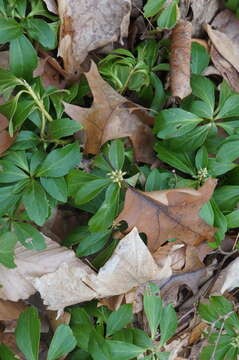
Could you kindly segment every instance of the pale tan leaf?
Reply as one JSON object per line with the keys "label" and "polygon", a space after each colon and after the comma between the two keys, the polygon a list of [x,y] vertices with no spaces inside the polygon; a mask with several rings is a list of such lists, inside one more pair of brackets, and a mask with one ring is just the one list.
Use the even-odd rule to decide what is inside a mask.
{"label": "pale tan leaf", "polygon": [[80,65],[85,59],[89,52],[100,48],[118,41],[123,43],[123,38],[127,37],[131,8],[131,0],[102,0],[74,0],[70,1],[62,0],[58,0],[58,5],[59,15],[61,19],[61,24],[59,50],[59,55],[63,58],[65,69],[68,73],[73,75],[80,70]]}
{"label": "pale tan leaf", "polygon": [[190,84],[191,48],[191,41],[192,25],[189,21],[180,20],[174,28],[172,32],[171,46],[170,67],[170,72],[171,86],[172,96],[182,99],[189,95],[192,90]]}
{"label": "pale tan leaf", "polygon": [[83,108],[78,106],[65,103],[65,110],[66,114],[83,125],[86,137],[85,147],[84,149],[86,154],[98,154],[102,145],[109,140],[127,137],[129,137],[133,146],[136,160],[150,164],[154,162],[155,158],[153,150],[153,145],[155,140],[153,136],[150,128],[147,124],[151,124],[153,119],[143,110],[138,106],[130,102],[125,98],[116,92],[100,75],[96,65],[92,62],[91,68],[89,72],[85,74],[93,95],[94,101],[91,108]]}
{"label": "pale tan leaf", "polygon": [[58,13],[57,4],[55,0],[43,0],[46,5],[48,10],[53,13],[57,15]]}
{"label": "pale tan leaf", "polygon": [[215,230],[212,226],[208,225],[198,214],[201,207],[205,203],[210,199],[213,193],[216,183],[216,179],[208,179],[206,183],[198,190],[187,188],[182,188],[166,190],[162,191],[144,192],[129,188],[126,193],[124,208],[116,220],[119,221],[126,220],[130,231],[135,225],[140,232],[146,233],[148,241],[147,244],[150,250],[154,252],[164,243],[168,240],[175,238],[183,243],[195,246],[206,240],[213,241]]}
{"label": "pale tan leaf", "polygon": [[133,229],[130,234],[122,239],[116,248],[112,256],[100,270],[98,274],[78,259],[71,264],[63,263],[55,272],[47,274],[32,280],[35,287],[40,293],[43,300],[50,310],[58,310],[62,311],[64,307],[81,302],[90,300],[94,298],[100,298],[122,294],[126,293],[131,289],[151,280],[158,280],[168,278],[172,273],[168,263],[162,268],[158,267],[148,249],[141,239],[138,234],[137,229]]}

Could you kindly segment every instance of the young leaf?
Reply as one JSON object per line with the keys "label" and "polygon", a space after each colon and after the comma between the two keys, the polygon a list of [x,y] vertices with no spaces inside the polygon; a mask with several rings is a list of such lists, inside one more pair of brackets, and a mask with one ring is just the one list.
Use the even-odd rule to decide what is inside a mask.
{"label": "young leaf", "polygon": [[[107,189],[106,192],[104,201],[98,210],[90,220],[88,224],[89,224],[89,227],[92,232],[99,231],[103,231],[112,225],[112,223],[116,215],[118,209],[119,201],[120,188],[118,184],[112,183],[114,184],[111,183]],[[103,223],[102,219],[104,219]]]}
{"label": "young leaf", "polygon": [[87,256],[92,254],[95,253],[103,248],[107,242],[111,232],[109,229],[108,231],[100,232],[96,232],[84,237],[85,238],[81,239],[76,251],[77,256]]}
{"label": "young leaf", "polygon": [[49,194],[55,199],[61,202],[66,202],[67,200],[67,196],[68,194],[66,181],[64,177],[54,178],[45,178],[41,177],[40,180],[41,184],[48,194]]}
{"label": "young leaf", "polygon": [[109,159],[111,164],[115,170],[121,170],[123,166],[124,162],[125,153],[124,152],[124,146],[122,140],[113,140],[111,144],[109,150]]}
{"label": "young leaf", "polygon": [[80,188],[78,192],[76,194],[74,199],[76,204],[78,205],[83,204],[88,202],[94,198],[100,193],[104,190],[103,189],[110,185],[110,180],[101,178],[103,179],[98,179],[90,181]]}
{"label": "young leaf", "polygon": [[79,145],[76,143],[70,144],[63,147],[64,148],[54,150],[49,153],[46,158],[41,165],[36,174],[37,177],[58,177],[66,175],[72,168],[80,163],[81,157]]}
{"label": "young leaf", "polygon": [[11,40],[10,45],[10,54],[9,52],[10,60],[10,68],[13,73],[18,77],[26,79],[31,79],[33,71],[37,65],[37,55],[36,51],[30,42],[25,35],[22,35],[17,38],[13,40]]}
{"label": "young leaf", "polygon": [[10,349],[10,348],[7,347],[4,343],[0,343],[0,360],[18,360],[17,356],[16,358],[15,356]]}
{"label": "young leaf", "polygon": [[31,250],[31,249],[39,251],[45,249],[46,247],[44,238],[42,234],[35,228],[31,225],[26,223],[14,222],[14,227],[18,240],[27,248]]}
{"label": "young leaf", "polygon": [[185,173],[192,175],[194,174],[194,167],[190,159],[187,155],[186,153],[181,153],[175,152],[168,150],[164,147],[158,143],[157,143],[154,149],[158,152],[158,156],[161,160],[178,169]]}
{"label": "young leaf", "polygon": [[239,114],[239,95],[237,94],[231,96],[225,101],[216,117],[216,119],[227,118],[233,117],[236,116],[236,118]]}
{"label": "young leaf", "polygon": [[82,127],[79,123],[74,120],[67,118],[61,118],[63,119],[59,119],[55,120],[48,124],[48,130],[49,136],[53,139],[57,139],[63,137],[69,136],[74,134],[76,132],[83,128]]}
{"label": "young leaf", "polygon": [[148,0],[143,9],[145,18],[146,17],[151,17],[159,13],[163,6],[166,1],[167,0]]}
{"label": "young leaf", "polygon": [[71,329],[68,325],[62,324],[57,327],[57,328],[55,332],[48,351],[47,360],[55,360],[60,358],[66,355],[74,349],[77,343],[75,338]]}
{"label": "young leaf", "polygon": [[192,42],[191,55],[191,70],[193,74],[198,74],[198,75],[202,73],[204,69],[208,66],[210,59],[210,57],[207,51],[204,46],[196,42]]}
{"label": "young leaf", "polygon": [[39,349],[40,337],[40,321],[37,310],[35,308],[29,307],[23,312],[21,314],[18,321],[17,327],[15,331],[16,341],[17,345],[26,358],[26,360],[38,360]]}
{"label": "young leaf", "polygon": [[202,168],[207,168],[208,162],[208,154],[207,150],[205,146],[202,146],[197,152],[195,159],[195,163],[197,170],[204,169]]}
{"label": "young leaf", "polygon": [[208,79],[205,77],[198,75],[193,75],[191,80],[192,92],[192,93],[210,106],[211,112],[210,117],[214,116],[213,115],[215,100],[215,96],[214,91],[215,93],[215,87],[212,81]]}
{"label": "young leaf", "polygon": [[109,348],[111,355],[110,359],[113,360],[129,360],[134,358],[138,358],[136,357],[141,354],[146,350],[144,349],[133,344],[132,344],[125,342],[113,340],[106,340],[106,342]]}
{"label": "young leaf", "polygon": [[154,339],[157,333],[158,328],[160,321],[162,310],[162,298],[156,295],[151,295],[146,293],[144,296],[143,300],[144,306],[144,311],[146,315],[149,325],[151,333],[151,338]]}
{"label": "young leaf", "polygon": [[55,45],[55,34],[47,22],[41,19],[35,18],[29,18],[26,23],[26,28],[28,33],[33,39],[37,41],[44,47],[50,50],[54,49]]}
{"label": "young leaf", "polygon": [[125,304],[120,306],[120,308],[116,311],[112,312],[107,321],[106,326],[106,336],[110,336],[112,335],[119,330],[120,330],[125,326],[131,322],[132,322],[133,318],[132,305],[130,304]]}
{"label": "young leaf", "polygon": [[16,266],[14,262],[14,250],[17,240],[17,239],[14,233],[10,232],[5,232],[7,233],[3,233],[0,237],[0,263],[9,268],[15,268]]}
{"label": "young leaf", "polygon": [[161,111],[159,115],[158,115],[156,119],[156,123],[154,129],[154,133],[156,133],[159,138],[166,139],[181,136],[186,134],[194,129],[199,123],[203,121],[203,119],[194,114],[178,108],[176,109],[171,108],[171,109]]}
{"label": "young leaf", "polygon": [[168,340],[174,335],[177,328],[177,318],[176,313],[172,305],[171,304],[166,307],[164,307],[161,314],[160,323],[160,335],[161,333],[160,340],[160,344],[161,346],[165,345]]}
{"label": "young leaf", "polygon": [[169,29],[173,28],[176,24],[179,16],[179,11],[177,3],[177,0],[173,0],[170,5],[163,10],[161,14],[158,18],[157,20],[157,24],[160,29]]}
{"label": "young leaf", "polygon": [[44,190],[40,184],[36,181],[32,181],[31,183],[25,191],[23,195],[23,203],[30,219],[36,223],[37,225],[42,226],[48,216],[48,202],[45,191]]}
{"label": "young leaf", "polygon": [[18,22],[11,18],[6,18],[0,17],[0,44],[3,44],[17,38],[17,37],[21,36],[22,32],[23,32],[22,29],[21,24],[18,23]]}

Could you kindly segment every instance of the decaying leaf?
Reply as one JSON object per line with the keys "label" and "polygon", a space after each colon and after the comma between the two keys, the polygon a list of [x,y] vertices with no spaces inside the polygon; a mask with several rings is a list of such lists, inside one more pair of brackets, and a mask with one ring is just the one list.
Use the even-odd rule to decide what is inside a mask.
{"label": "decaying leaf", "polygon": [[57,0],[43,0],[46,5],[48,10],[53,13],[56,14],[58,14],[57,6],[56,1]]}
{"label": "decaying leaf", "polygon": [[80,69],[80,65],[85,59],[90,51],[100,48],[117,41],[123,43],[123,38],[127,37],[131,8],[131,0],[102,0],[87,0],[89,1],[82,0],[74,1],[58,0],[58,5],[59,15],[61,19],[61,24],[59,50],[59,55],[63,58],[65,70],[70,74],[75,75]]}
{"label": "decaying leaf", "polygon": [[144,121],[148,123],[152,123],[152,118],[145,113],[142,109],[135,104],[130,103],[128,100],[119,94],[106,82],[102,78],[99,73],[96,65],[92,62],[91,68],[89,72],[85,74],[93,94],[94,100],[93,105],[89,109],[78,106],[65,103],[65,112],[73,119],[80,122],[83,125],[86,136],[85,149],[85,154],[98,154],[102,145],[109,140],[120,138],[129,137],[133,145],[136,160],[142,162],[151,164],[155,160],[153,150],[154,138],[150,128]]}
{"label": "decaying leaf", "polygon": [[219,71],[223,77],[235,91],[239,92],[239,87],[238,83],[239,77],[239,44],[238,35],[239,19],[229,10],[224,10],[217,15],[213,21],[211,25],[206,25],[206,30],[210,39],[212,43],[211,50],[211,57],[213,62],[215,66]]}
{"label": "decaying leaf", "polygon": [[218,11],[221,7],[223,2],[222,0],[180,0],[180,8],[181,18],[185,19],[187,17],[193,18],[191,22],[193,27],[192,33],[194,37],[199,37],[203,34],[203,30],[202,25],[205,23],[210,23],[215,16]]}
{"label": "decaying leaf", "polygon": [[227,291],[230,291],[237,287],[239,287],[239,279],[238,275],[239,269],[239,257],[236,258],[236,259],[229,264],[226,268],[222,270],[213,287],[211,291],[212,294],[222,294]]}
{"label": "decaying leaf", "polygon": [[8,321],[17,320],[21,312],[24,311],[27,306],[27,305],[22,302],[17,302],[5,301],[0,299],[0,321]]}
{"label": "decaying leaf", "polygon": [[15,139],[9,135],[9,133],[6,129],[8,126],[8,121],[6,117],[4,115],[0,114],[0,157],[3,152],[4,152],[11,146]]}
{"label": "decaying leaf", "polygon": [[100,270],[98,274],[75,256],[74,252],[63,247],[46,237],[47,249],[39,252],[27,250],[21,246],[18,246],[15,261],[18,266],[14,269],[10,270],[0,266],[2,285],[0,292],[0,298],[16,301],[19,299],[25,299],[37,291],[39,291],[44,302],[50,310],[56,310],[61,311],[67,306],[93,299],[122,294],[126,293],[131,289],[151,280],[158,280],[170,277],[172,272],[170,267],[170,263],[166,261],[164,267],[159,267],[154,260],[147,247],[139,236],[136,227],[129,234],[122,239],[116,248],[112,256]]}
{"label": "decaying leaf", "polygon": [[216,230],[201,219],[198,213],[203,204],[207,202],[212,196],[216,183],[216,179],[209,179],[198,191],[191,188],[182,188],[159,191],[145,192],[140,191],[130,188],[127,190],[124,208],[118,217],[116,221],[120,221],[125,220],[128,224],[129,230],[136,226],[139,231],[146,234],[148,240],[147,245],[152,252],[156,251],[160,246],[168,240],[175,238],[183,243],[197,245],[205,240],[212,241]]}
{"label": "decaying leaf", "polygon": [[171,49],[170,66],[170,70],[171,86],[172,96],[182,99],[189,95],[191,93],[190,78],[190,71],[191,49],[191,39],[192,25],[189,21],[180,20],[173,30],[172,33]]}

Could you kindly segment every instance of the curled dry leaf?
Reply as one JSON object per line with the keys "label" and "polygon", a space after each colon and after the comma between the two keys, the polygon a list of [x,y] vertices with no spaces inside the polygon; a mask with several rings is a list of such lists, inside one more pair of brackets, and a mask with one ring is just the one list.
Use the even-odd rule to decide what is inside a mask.
{"label": "curled dry leaf", "polygon": [[43,0],[46,5],[48,10],[53,13],[56,14],[58,14],[57,3],[56,5],[56,0]]}
{"label": "curled dry leaf", "polygon": [[222,270],[213,287],[211,291],[212,294],[222,294],[227,291],[230,291],[237,287],[239,287],[239,279],[238,275],[239,269],[239,257],[236,258],[236,259],[229,264],[226,268]]}
{"label": "curled dry leaf", "polygon": [[202,25],[205,23],[210,23],[215,16],[218,11],[221,7],[223,2],[220,0],[180,0],[180,8],[181,18],[185,19],[187,17],[193,18],[191,22],[193,27],[192,32],[194,37],[201,37],[203,34],[203,30]]}
{"label": "curled dry leaf", "polygon": [[150,250],[154,252],[164,243],[168,240],[175,238],[183,243],[193,245],[197,245],[206,240],[213,241],[215,230],[216,229],[209,225],[198,215],[200,209],[212,196],[216,183],[216,179],[208,179],[204,185],[198,191],[191,188],[182,188],[159,191],[146,192],[138,191],[133,188],[129,188],[126,193],[124,208],[116,220],[118,222],[124,220],[128,223],[129,230],[136,226],[139,231],[146,234],[148,240],[147,244]]}
{"label": "curled dry leaf", "polygon": [[223,77],[235,91],[239,92],[239,84],[238,86],[239,78],[239,42],[238,33],[239,21],[232,12],[228,10],[224,10],[217,15],[211,25],[213,26],[207,25],[205,27],[209,37],[213,45],[211,48],[211,57],[214,64]]}
{"label": "curled dry leaf", "polygon": [[58,5],[59,15],[61,19],[61,24],[59,48],[59,55],[63,58],[65,69],[69,74],[73,75],[80,70],[80,65],[86,58],[89,52],[115,42],[119,41],[123,44],[123,38],[127,37],[131,8],[131,0],[87,0],[77,0],[70,1],[62,0],[58,0]]}
{"label": "curled dry leaf", "polygon": [[11,146],[15,139],[9,135],[9,133],[6,129],[8,126],[8,121],[6,117],[4,115],[0,114],[0,157],[3,152],[4,152]]}
{"label": "curled dry leaf", "polygon": [[96,64],[92,62],[91,68],[89,72],[85,74],[90,86],[94,99],[91,108],[83,108],[78,106],[65,103],[65,112],[73,119],[79,122],[83,125],[86,136],[85,146],[84,150],[86,154],[98,154],[102,145],[107,141],[119,138],[129,137],[132,142],[136,160],[142,162],[152,164],[155,159],[153,151],[154,138],[151,129],[145,122],[152,123],[152,118],[145,113],[145,111],[135,104],[130,103],[128,100],[116,92],[107,82],[103,80],[98,71]]}
{"label": "curled dry leaf", "polygon": [[17,302],[5,301],[0,299],[0,321],[8,321],[17,320],[21,312],[25,310],[27,306],[22,302],[21,301]]}
{"label": "curled dry leaf", "polygon": [[171,86],[172,96],[182,99],[189,95],[191,92],[190,80],[190,76],[191,44],[191,39],[192,25],[189,21],[180,20],[173,30],[172,32],[171,51],[170,64],[170,68]]}
{"label": "curled dry leaf", "polygon": [[10,270],[0,266],[2,287],[0,290],[0,298],[16,301],[19,299],[25,299],[37,291],[39,291],[44,302],[50,310],[58,310],[62,311],[64,307],[96,298],[100,298],[123,294],[136,287],[151,280],[158,280],[167,278],[171,276],[171,269],[167,262],[164,267],[160,268],[154,260],[147,247],[139,236],[136,227],[126,236],[122,239],[116,248],[112,256],[100,270],[98,274],[76,257],[73,251],[63,247],[46,237],[47,249],[39,252],[27,250],[21,246],[17,248],[15,261],[18,267]]}

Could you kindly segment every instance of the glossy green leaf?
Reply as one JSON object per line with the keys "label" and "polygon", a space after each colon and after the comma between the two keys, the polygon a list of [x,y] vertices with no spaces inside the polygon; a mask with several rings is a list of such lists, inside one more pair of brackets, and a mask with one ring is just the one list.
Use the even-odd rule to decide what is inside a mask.
{"label": "glossy green leaf", "polygon": [[145,5],[143,9],[145,18],[146,17],[151,17],[159,13],[159,12],[162,8],[166,1],[167,0],[148,0]]}
{"label": "glossy green leaf", "polygon": [[110,360],[129,360],[135,358],[137,358],[138,355],[142,354],[145,350],[142,348],[130,343],[113,340],[106,340],[106,342],[110,350],[111,354]]}
{"label": "glossy green leaf", "polygon": [[81,187],[75,195],[75,203],[78,205],[83,204],[88,202],[94,198],[101,192],[110,184],[110,180],[101,178],[103,179],[101,179],[93,180],[81,186]]}
{"label": "glossy green leaf", "polygon": [[191,113],[193,113],[202,118],[211,119],[213,118],[212,110],[209,104],[203,101],[197,100],[193,101],[192,101],[188,109]]}
{"label": "glossy green leaf", "polygon": [[62,324],[57,327],[57,328],[52,339],[50,346],[48,351],[47,360],[56,360],[66,355],[72,351],[75,347],[77,342],[70,327],[68,325]]}
{"label": "glossy green leaf", "polygon": [[11,161],[4,160],[2,161],[0,161],[1,168],[0,175],[0,183],[8,183],[15,182],[29,178],[28,177],[28,176],[25,172],[15,165],[10,162]]}
{"label": "glossy green leaf", "polygon": [[37,54],[35,49],[31,43],[25,35],[22,35],[17,38],[13,40],[11,40],[10,45],[10,50],[9,54],[10,58],[9,63],[10,61],[10,68],[13,73],[18,77],[26,79],[31,79],[33,71],[37,65]]}
{"label": "glossy green leaf", "polygon": [[17,37],[21,36],[22,32],[23,32],[22,29],[21,24],[20,24],[15,20],[11,18],[6,18],[0,17],[0,44],[3,44],[17,38]]}
{"label": "glossy green leaf", "polygon": [[47,156],[38,170],[35,176],[42,177],[58,177],[66,175],[71,169],[80,163],[81,158],[80,149],[78,143],[74,143],[65,146],[62,148],[51,151]]}
{"label": "glossy green leaf", "polygon": [[237,165],[231,162],[217,161],[217,159],[215,158],[209,158],[208,161],[208,170],[209,174],[215,177],[219,176],[231,170],[237,166]]}
{"label": "glossy green leaf", "polygon": [[205,77],[198,75],[193,75],[191,79],[192,93],[203,101],[209,105],[211,111],[210,113],[211,117],[213,116],[215,100],[215,87],[212,81],[208,79]]}
{"label": "glossy green leaf", "polygon": [[239,146],[238,148],[239,136],[235,136],[227,137],[223,144],[219,147],[216,157],[217,161],[227,162],[231,162],[235,160],[239,157]]}
{"label": "glossy green leaf", "polygon": [[11,349],[7,347],[4,343],[0,343],[0,360],[18,360],[17,356],[16,358],[15,356],[11,350]]}
{"label": "glossy green leaf", "polygon": [[192,42],[191,53],[191,70],[193,74],[201,74],[205,68],[209,65],[210,57],[207,50],[206,50],[204,46],[196,42]]}
{"label": "glossy green leaf", "polygon": [[34,227],[31,224],[16,222],[13,223],[17,238],[24,246],[30,250],[35,250],[39,251],[45,249],[46,247],[45,240],[42,234]]}
{"label": "glossy green leaf", "polygon": [[109,231],[91,233],[90,235],[86,236],[82,239],[81,239],[76,251],[77,256],[87,256],[92,254],[95,253],[103,248],[106,244],[108,240],[111,233],[110,229]]}
{"label": "glossy green leaf", "polygon": [[55,45],[55,34],[52,29],[47,22],[42,19],[34,18],[29,18],[27,21],[26,25],[27,31],[31,38],[32,38],[37,41],[44,47],[48,49],[54,49]]}
{"label": "glossy green leaf", "polygon": [[25,356],[26,360],[38,360],[39,351],[40,337],[40,321],[37,310],[32,307],[30,307],[20,314],[15,332],[17,346]]}
{"label": "glossy green leaf", "polygon": [[195,129],[188,133],[184,135],[169,139],[166,142],[168,148],[174,150],[172,151],[185,152],[192,152],[196,150],[205,143],[206,140],[210,130],[210,124],[206,124],[208,125],[199,126]]}
{"label": "glossy green leaf", "polygon": [[202,169],[207,168],[208,164],[208,154],[207,150],[205,146],[202,146],[197,152],[195,158],[195,163],[197,170],[198,170]]}
{"label": "glossy green leaf", "polygon": [[170,304],[163,308],[160,319],[160,344],[161,346],[167,343],[168,340],[175,334],[177,327],[177,318],[176,313],[172,305]]}
{"label": "glossy green leaf", "polygon": [[[98,210],[90,220],[88,224],[91,231],[94,232],[99,231],[103,231],[111,226],[115,217],[116,217],[119,204],[119,199],[120,189],[118,185],[119,184],[112,183],[114,184],[111,183],[106,190],[105,199]],[[104,219],[104,221],[101,220]]]}
{"label": "glossy green leaf", "polygon": [[124,162],[125,153],[124,152],[124,145],[122,141],[123,140],[118,139],[113,141],[112,142],[109,149],[109,160],[111,164],[115,170],[121,170],[123,166]]}
{"label": "glossy green leaf", "polygon": [[215,119],[228,118],[236,116],[239,116],[239,94],[236,94],[231,96],[225,101]]}
{"label": "glossy green leaf", "polygon": [[151,338],[154,339],[157,333],[161,317],[162,311],[162,300],[160,296],[148,294],[144,294],[143,302],[144,306],[144,311],[146,315],[151,333]]}
{"label": "glossy green leaf", "polygon": [[168,188],[170,186],[168,185],[170,178],[173,176],[169,173],[165,172],[164,173],[159,171],[158,169],[153,169],[150,173],[146,181],[145,186],[145,191],[163,190]]}
{"label": "glossy green leaf", "polygon": [[120,330],[128,324],[132,322],[133,318],[132,305],[130,304],[123,304],[125,305],[121,305],[119,309],[113,312],[112,312],[107,321],[106,326],[106,336],[110,336],[114,334],[116,332]]}
{"label": "glossy green leaf", "polygon": [[168,150],[164,147],[158,143],[155,146],[155,150],[157,151],[159,159],[167,163],[173,167],[178,169],[185,173],[187,173],[191,175],[194,175],[194,167],[186,153],[181,153],[175,152]]}
{"label": "glossy green leaf", "polygon": [[179,11],[177,3],[177,0],[173,0],[169,6],[164,9],[160,15],[157,20],[157,24],[160,29],[171,29],[176,25],[179,15]]}
{"label": "glossy green leaf", "polygon": [[40,180],[41,184],[47,193],[49,194],[55,199],[61,202],[66,202],[67,200],[68,194],[67,185],[66,181],[64,177],[54,178],[45,178],[41,177]]}
{"label": "glossy green leaf", "polygon": [[31,183],[25,191],[22,200],[28,215],[30,219],[36,223],[37,225],[42,226],[46,220],[48,216],[48,202],[45,191],[44,190],[40,184],[36,181],[32,181]]}
{"label": "glossy green leaf", "polygon": [[6,267],[11,268],[15,268],[16,266],[14,262],[14,251],[17,240],[17,239],[14,233],[10,232],[5,232],[7,233],[3,233],[0,237],[0,263]]}
{"label": "glossy green leaf", "polygon": [[164,139],[173,138],[184,135],[193,130],[199,123],[203,121],[203,119],[194,114],[179,108],[172,108],[170,109],[161,111],[156,119],[156,123],[154,128],[154,132],[156,133],[158,137]]}
{"label": "glossy green leaf", "polygon": [[63,119],[59,119],[55,120],[48,124],[48,130],[49,136],[53,139],[57,139],[63,137],[69,136],[74,134],[76,132],[83,128],[82,127],[79,123],[74,120],[67,118],[61,118]]}
{"label": "glossy green leaf", "polygon": [[227,215],[226,216],[227,224],[228,228],[235,228],[239,227],[239,209],[238,209],[236,210],[235,210]]}

